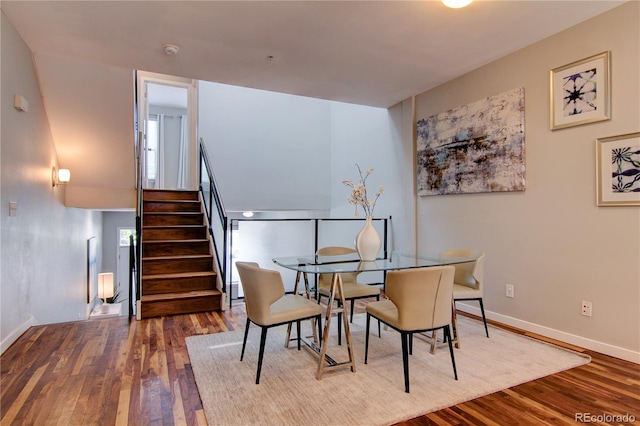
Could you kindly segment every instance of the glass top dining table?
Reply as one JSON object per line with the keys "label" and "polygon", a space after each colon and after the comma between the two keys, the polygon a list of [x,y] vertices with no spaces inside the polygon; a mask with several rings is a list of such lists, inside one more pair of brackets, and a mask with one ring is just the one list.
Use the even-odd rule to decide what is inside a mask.
{"label": "glass top dining table", "polygon": [[[338,297],[338,307],[335,312],[345,312],[346,305],[342,290],[342,280],[341,276],[343,273],[402,270],[406,269],[443,266],[475,261],[474,259],[437,254],[438,255],[420,255],[392,252],[386,257],[377,259],[373,261],[361,261],[356,253],[351,254],[330,256],[310,255],[274,258],[273,262],[277,265],[297,272],[296,282],[294,293],[298,294],[298,284],[302,276],[304,276],[307,297],[310,297],[307,274],[332,274],[330,296],[325,313],[326,318],[322,342],[319,347],[314,344],[305,343],[320,355],[316,377],[320,381],[325,369],[332,368],[350,367],[352,372],[356,371],[354,354],[348,320],[343,321],[349,361],[345,362],[337,362],[331,357],[327,355],[327,346],[333,308],[334,297]],[[291,326],[288,327],[286,342],[290,341]]]}
{"label": "glass top dining table", "polygon": [[311,255],[273,258],[273,262],[282,267],[304,273],[310,274],[343,273],[374,271],[385,271],[451,265],[461,263],[471,262],[475,259],[437,254],[433,255],[427,254],[411,254],[392,252],[385,258],[379,258],[373,261],[361,261],[356,253],[341,255],[325,256]]}

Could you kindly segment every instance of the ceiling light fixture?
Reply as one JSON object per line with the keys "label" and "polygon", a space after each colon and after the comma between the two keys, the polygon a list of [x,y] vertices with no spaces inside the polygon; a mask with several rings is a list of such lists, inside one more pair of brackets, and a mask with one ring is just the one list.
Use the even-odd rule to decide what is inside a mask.
{"label": "ceiling light fixture", "polygon": [[165,46],[164,44],[164,52],[168,55],[173,56],[177,55],[178,51],[179,51],[179,47],[175,45],[170,44],[166,44]]}
{"label": "ceiling light fixture", "polygon": [[442,0],[442,3],[446,6],[450,8],[454,8],[456,9],[465,7],[469,5],[473,0]]}

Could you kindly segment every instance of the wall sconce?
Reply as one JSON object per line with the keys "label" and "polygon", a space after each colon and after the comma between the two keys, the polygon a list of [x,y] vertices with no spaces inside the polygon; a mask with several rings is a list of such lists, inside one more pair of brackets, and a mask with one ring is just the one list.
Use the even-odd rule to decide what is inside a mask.
{"label": "wall sconce", "polygon": [[114,284],[113,275],[112,271],[107,273],[102,273],[98,274],[98,297],[102,299],[104,303],[102,304],[101,309],[102,313],[109,313],[109,304],[106,303],[106,299],[114,296]]}
{"label": "wall sconce", "polygon": [[58,169],[54,166],[52,169],[52,185],[53,187],[66,184],[70,181],[70,169]]}

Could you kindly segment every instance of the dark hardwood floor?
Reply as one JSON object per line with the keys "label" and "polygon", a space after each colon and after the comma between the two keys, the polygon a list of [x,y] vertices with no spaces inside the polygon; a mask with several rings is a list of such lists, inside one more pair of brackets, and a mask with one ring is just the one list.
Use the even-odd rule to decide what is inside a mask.
{"label": "dark hardwood floor", "polygon": [[[1,410],[0,425],[207,425],[184,340],[186,336],[242,329],[246,320],[242,305],[229,311],[171,316],[128,322],[126,318],[103,319],[32,327],[1,355],[0,362]],[[573,425],[581,423],[575,416],[615,416],[628,414],[635,417],[635,422],[617,422],[612,417],[593,424],[640,424],[640,365],[573,347],[592,356],[591,363],[407,421],[401,425]],[[362,311],[363,302],[358,302],[357,311]]]}

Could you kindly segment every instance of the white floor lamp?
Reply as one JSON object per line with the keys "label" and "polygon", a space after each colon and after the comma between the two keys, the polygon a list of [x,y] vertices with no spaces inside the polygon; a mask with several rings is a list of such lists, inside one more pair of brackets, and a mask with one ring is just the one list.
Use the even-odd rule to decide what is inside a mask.
{"label": "white floor lamp", "polygon": [[106,303],[106,299],[113,297],[114,293],[114,288],[113,273],[109,272],[98,274],[98,297],[103,299],[103,303],[101,307],[101,313],[109,313],[109,304]]}

